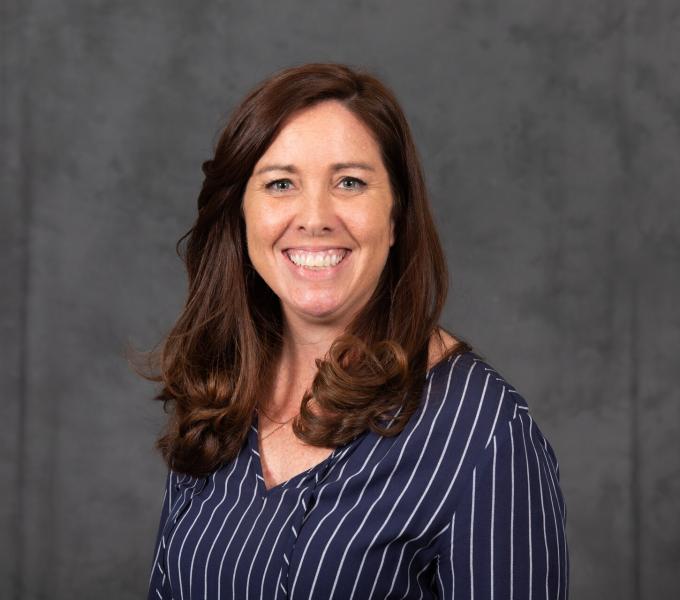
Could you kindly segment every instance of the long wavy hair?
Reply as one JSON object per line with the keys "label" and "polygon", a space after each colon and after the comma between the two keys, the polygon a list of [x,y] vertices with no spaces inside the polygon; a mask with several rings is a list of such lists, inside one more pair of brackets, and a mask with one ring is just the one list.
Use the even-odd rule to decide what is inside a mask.
{"label": "long wavy hair", "polygon": [[[295,435],[309,445],[328,447],[343,445],[367,429],[386,436],[398,435],[418,407],[427,373],[430,338],[439,332],[438,322],[447,295],[448,275],[444,254],[432,217],[421,165],[407,121],[392,91],[368,72],[337,63],[311,63],[282,70],[258,84],[232,113],[218,140],[213,157],[202,164],[204,179],[198,198],[198,213],[192,228],[177,241],[176,249],[188,272],[188,293],[183,309],[169,333],[149,353],[142,353],[147,371],[130,361],[137,374],[163,385],[156,396],[170,417],[156,444],[169,468],[194,476],[205,476],[237,456],[246,438],[258,400],[266,392],[264,383],[272,380],[281,349],[283,325],[280,301],[255,270],[248,256],[242,206],[243,193],[254,167],[292,114],[325,100],[339,100],[371,130],[379,145],[394,196],[395,241],[372,297],[322,358],[316,358],[317,371],[310,388],[302,396],[300,412],[292,424]],[[441,361],[472,347],[463,341],[440,357]],[[393,418],[389,428],[384,420]]]}

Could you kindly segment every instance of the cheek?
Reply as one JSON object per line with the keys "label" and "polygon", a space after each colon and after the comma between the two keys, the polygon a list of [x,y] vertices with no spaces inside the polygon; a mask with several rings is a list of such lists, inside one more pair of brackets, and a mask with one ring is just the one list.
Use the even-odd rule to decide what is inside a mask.
{"label": "cheek", "polygon": [[246,236],[249,250],[261,250],[271,246],[276,240],[280,234],[282,227],[281,220],[276,218],[276,214],[271,211],[261,210],[255,209],[251,207],[246,207],[244,211],[244,217],[246,225]]}
{"label": "cheek", "polygon": [[345,221],[357,242],[361,245],[381,247],[390,245],[391,232],[392,228],[389,213],[382,211],[372,211],[358,212],[348,215]]}

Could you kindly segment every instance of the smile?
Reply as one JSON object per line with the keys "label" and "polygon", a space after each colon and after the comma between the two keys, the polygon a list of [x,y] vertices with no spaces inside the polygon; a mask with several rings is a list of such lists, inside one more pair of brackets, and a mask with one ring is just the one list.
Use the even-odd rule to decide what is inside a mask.
{"label": "smile", "polygon": [[291,262],[298,267],[310,270],[327,270],[332,269],[342,262],[351,251],[343,248],[336,248],[320,251],[309,251],[294,249],[290,249],[283,252]]}

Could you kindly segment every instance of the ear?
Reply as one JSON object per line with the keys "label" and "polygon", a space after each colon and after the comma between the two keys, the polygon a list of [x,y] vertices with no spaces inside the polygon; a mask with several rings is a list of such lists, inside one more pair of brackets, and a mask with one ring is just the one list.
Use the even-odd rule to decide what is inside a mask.
{"label": "ear", "polygon": [[395,239],[395,226],[394,219],[390,219],[390,247],[394,245]]}

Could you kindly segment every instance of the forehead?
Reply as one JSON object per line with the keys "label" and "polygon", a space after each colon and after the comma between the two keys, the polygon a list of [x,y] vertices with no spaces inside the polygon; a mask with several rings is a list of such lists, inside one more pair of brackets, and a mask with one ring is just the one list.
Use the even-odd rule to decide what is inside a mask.
{"label": "forehead", "polygon": [[322,164],[330,162],[346,162],[352,160],[380,161],[380,148],[371,131],[357,116],[339,102],[334,101],[325,101],[295,113],[286,121],[276,137],[259,160],[257,166],[269,161],[285,160],[289,162],[302,162],[314,164]]}

